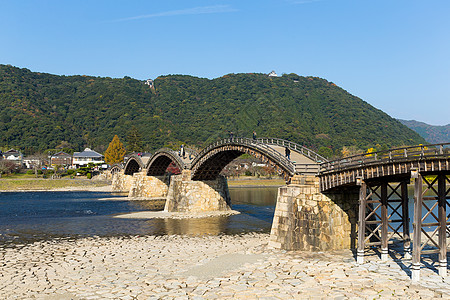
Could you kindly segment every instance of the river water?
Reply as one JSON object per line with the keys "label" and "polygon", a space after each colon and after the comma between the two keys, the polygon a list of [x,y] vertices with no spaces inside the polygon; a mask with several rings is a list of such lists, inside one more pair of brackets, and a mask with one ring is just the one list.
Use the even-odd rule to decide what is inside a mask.
{"label": "river water", "polygon": [[[117,214],[148,210],[141,201],[129,201],[123,196],[102,192],[0,192],[0,244],[22,244],[47,239],[62,238],[66,239],[90,236],[158,235],[166,235],[242,234],[250,232],[270,232],[273,217],[276,203],[277,187],[257,187],[255,188],[230,188],[233,209],[242,213],[237,215],[194,219],[154,219],[150,220],[113,218]],[[412,191],[410,192],[409,212],[410,216],[410,232],[412,232],[413,206]],[[430,215],[424,222],[435,222]],[[392,209],[388,208],[388,213],[392,214]],[[437,207],[433,211],[437,216]],[[424,209],[422,216],[426,213]],[[432,203],[427,204],[431,207]]]}
{"label": "river water", "polygon": [[[242,212],[238,215],[197,219],[155,219],[149,220],[112,218],[117,214],[148,210],[138,201],[128,201],[122,196],[100,192],[0,192],[0,244],[23,244],[45,239],[64,238],[75,238],[87,236],[157,235],[172,234],[188,235],[219,234],[241,234],[251,232],[270,232],[271,225],[275,208],[277,193],[277,187],[262,188],[230,188],[233,209]],[[108,200],[100,200],[106,198],[116,198]]]}

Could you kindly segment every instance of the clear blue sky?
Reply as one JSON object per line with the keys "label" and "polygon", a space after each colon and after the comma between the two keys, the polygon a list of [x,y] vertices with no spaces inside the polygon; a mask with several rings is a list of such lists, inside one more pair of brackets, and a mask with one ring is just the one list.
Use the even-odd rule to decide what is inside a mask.
{"label": "clear blue sky", "polygon": [[252,72],[267,73],[274,69],[277,73],[294,73],[305,76],[318,76],[333,82],[395,118],[414,119],[436,125],[450,124],[450,0],[379,0],[375,1],[357,0],[309,0],[249,1],[216,0],[120,1],[106,0],[62,1],[0,0],[0,63],[23,67],[35,71],[66,75],[79,74],[115,77],[128,76],[139,79],[153,78],[167,74],[187,74],[201,77],[214,78],[230,73]]}

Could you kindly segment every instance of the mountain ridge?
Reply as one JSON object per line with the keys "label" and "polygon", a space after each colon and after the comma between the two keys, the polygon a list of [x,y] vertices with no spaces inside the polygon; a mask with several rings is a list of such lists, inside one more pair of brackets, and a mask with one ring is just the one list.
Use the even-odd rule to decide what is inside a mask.
{"label": "mountain ridge", "polygon": [[450,124],[444,125],[431,125],[424,122],[419,121],[415,120],[408,120],[396,119],[400,122],[409,128],[413,130],[423,137],[428,143],[435,144],[442,143],[446,143],[450,142]]}
{"label": "mountain ridge", "polygon": [[277,137],[299,143],[316,150],[321,148],[330,154],[339,154],[343,146],[355,146],[362,149],[370,147],[388,147],[424,143],[423,138],[383,112],[325,79],[288,74],[278,77],[270,77],[265,74],[229,74],[213,79],[200,78],[188,75],[166,75],[155,78],[151,89],[145,82],[127,77],[121,78],[97,77],[81,75],[63,76],[35,72],[6,65],[0,65],[0,138],[0,146],[15,146],[30,152],[54,148],[63,142],[78,150],[86,146],[104,151],[115,133],[124,140],[132,126],[137,127],[147,150],[153,150],[173,144],[185,143],[200,147],[227,135],[231,130],[237,136],[250,136],[254,130],[259,137]]}

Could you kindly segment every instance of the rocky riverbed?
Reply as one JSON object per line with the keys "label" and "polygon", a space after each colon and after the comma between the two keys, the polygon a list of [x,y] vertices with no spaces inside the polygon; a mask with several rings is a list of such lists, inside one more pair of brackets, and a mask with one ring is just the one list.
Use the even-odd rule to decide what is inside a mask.
{"label": "rocky riverbed", "polygon": [[357,266],[352,251],[341,251],[325,253],[290,252],[267,249],[269,235],[265,234],[247,234],[242,236],[230,235],[208,236],[145,236],[100,238],[96,237],[73,240],[54,240],[38,242],[28,245],[0,246],[0,299],[194,299],[386,299],[421,299],[450,298],[450,280],[442,280],[433,269],[422,269],[423,281],[419,284],[411,284],[408,267],[395,258],[383,263],[375,253],[369,253],[365,264]]}

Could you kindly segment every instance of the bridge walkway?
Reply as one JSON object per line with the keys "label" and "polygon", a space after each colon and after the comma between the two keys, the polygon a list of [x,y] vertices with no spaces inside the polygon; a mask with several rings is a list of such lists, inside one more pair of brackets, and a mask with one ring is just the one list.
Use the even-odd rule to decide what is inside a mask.
{"label": "bridge walkway", "polygon": [[256,140],[265,144],[274,150],[278,152],[283,156],[285,156],[286,148],[288,148],[291,150],[290,155],[290,161],[294,166],[294,174],[315,175],[319,173],[320,167],[320,163],[326,162],[328,160],[315,152],[303,146],[286,140],[273,138],[261,138]]}

